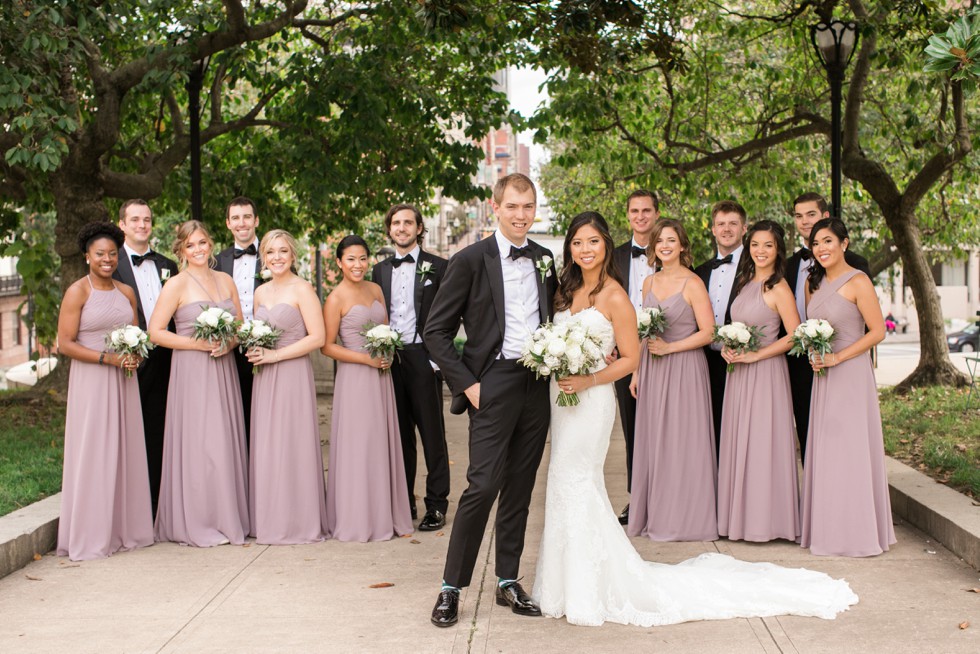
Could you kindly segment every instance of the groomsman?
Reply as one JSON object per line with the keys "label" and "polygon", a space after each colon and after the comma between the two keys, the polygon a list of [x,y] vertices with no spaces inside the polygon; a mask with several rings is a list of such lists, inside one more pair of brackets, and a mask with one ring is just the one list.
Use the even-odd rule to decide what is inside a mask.
{"label": "groomsman", "polygon": [[[550,422],[549,384],[518,362],[525,341],[541,323],[552,319],[556,279],[551,252],[526,238],[536,212],[536,190],[529,177],[513,173],[496,182],[491,203],[499,224],[495,234],[463,249],[451,259],[428,318],[423,337],[433,359],[440,366],[452,392],[451,412],[469,414],[469,449],[468,486],[459,500],[448,547],[442,587],[430,618],[434,625],[447,628],[458,622],[460,589],[470,584],[492,506],[497,502],[494,540],[497,583],[494,601],[520,615],[541,616],[541,610],[519,584],[519,569],[535,476],[541,459]],[[468,338],[460,356],[453,342],[461,323]]]}
{"label": "groomsman", "polygon": [[[809,239],[813,226],[820,220],[830,217],[827,201],[820,194],[809,192],[796,197],[793,204],[793,216],[796,229],[801,242],[800,248],[787,260],[786,279],[795,296],[801,321],[807,320],[806,312],[805,290],[813,260],[809,247]],[[810,399],[813,380],[813,370],[807,358],[787,355],[787,359],[795,421],[802,461],[805,457],[810,408]],[[863,272],[871,278],[868,261],[848,248],[845,252],[845,260],[848,265]]]}
{"label": "groomsman", "polygon": [[[642,285],[647,276],[654,273],[654,269],[648,262],[646,252],[654,225],[660,217],[658,197],[649,190],[640,189],[631,193],[627,199],[627,214],[632,233],[631,239],[618,246],[613,253],[615,265],[635,309],[639,310],[642,306]],[[614,383],[626,446],[627,490],[631,491],[636,405],[636,401],[629,390],[630,376],[628,375]],[[624,525],[628,524],[629,512],[628,503],[619,516],[619,522]]]}
{"label": "groomsman", "polygon": [[[716,256],[698,266],[695,270],[707,287],[711,301],[716,325],[723,325],[731,322],[730,310],[734,297],[733,291],[737,268],[743,252],[743,238],[747,231],[747,215],[745,209],[736,201],[726,200],[715,203],[712,209],[712,233],[716,248]],[[722,357],[720,344],[713,343],[705,348],[712,396],[712,409],[715,434],[716,456],[720,450],[721,419],[728,365]]]}
{"label": "groomsman", "polygon": [[[170,276],[177,274],[179,268],[172,260],[150,248],[152,225],[152,213],[146,201],[139,199],[129,199],[120,206],[118,225],[125,234],[124,251],[120,253],[118,265],[113,277],[135,289],[139,327],[145,331],[163,285]],[[152,350],[137,370],[137,374],[143,420],[152,508],[155,517],[161,478],[164,430],[172,351],[167,348],[159,346]],[[176,331],[172,320],[168,329]]]}
{"label": "groomsman", "polygon": [[422,337],[427,317],[445,272],[447,260],[421,250],[425,230],[422,215],[413,204],[396,204],[389,209],[384,218],[385,227],[397,254],[374,266],[372,279],[382,287],[391,327],[402,335],[405,346],[391,367],[412,518],[418,518],[414,491],[417,466],[416,426],[420,435],[427,471],[425,501],[426,512],[418,527],[420,531],[432,531],[445,527],[450,487],[450,473],[443,415],[442,380],[430,362]]}
{"label": "groomsman", "polygon": [[[218,253],[215,268],[232,276],[236,285],[244,319],[252,319],[254,308],[254,291],[262,282],[261,273],[262,265],[258,250],[259,242],[256,232],[259,222],[253,202],[247,197],[240,196],[233,199],[228,205],[226,211],[226,226],[234,238],[234,245]],[[250,418],[253,376],[252,367],[243,353],[236,348],[234,352],[240,385],[247,447],[250,442]]]}

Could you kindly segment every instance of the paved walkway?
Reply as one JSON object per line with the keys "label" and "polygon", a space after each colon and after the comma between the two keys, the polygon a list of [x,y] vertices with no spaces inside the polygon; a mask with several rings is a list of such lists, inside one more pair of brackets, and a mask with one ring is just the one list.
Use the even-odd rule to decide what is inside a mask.
{"label": "paved walkway", "polygon": [[[574,627],[561,620],[518,617],[493,603],[492,534],[488,532],[473,585],[463,595],[461,622],[453,629],[436,629],[427,619],[437,593],[449,530],[370,544],[326,543],[302,546],[226,546],[203,550],[163,543],[100,561],[76,563],[49,554],[0,581],[0,652],[126,652],[621,652],[640,649],[658,652],[803,652],[974,653],[980,651],[980,594],[967,591],[980,587],[980,574],[914,528],[897,523],[898,544],[889,553],[870,559],[815,557],[792,543],[750,544],[728,542],[654,543],[645,539],[632,540],[645,558],[674,563],[707,551],[719,551],[744,559],[812,568],[848,580],[861,602],[833,621],[793,617],[703,622],[647,629],[610,624],[599,628]],[[532,504],[523,568],[527,587],[532,584],[542,522],[547,452]],[[455,500],[463,488],[466,463],[466,419],[446,414]],[[607,484],[614,508],[626,503],[623,441],[617,428],[606,465]],[[329,401],[321,400],[322,440],[329,433]]]}

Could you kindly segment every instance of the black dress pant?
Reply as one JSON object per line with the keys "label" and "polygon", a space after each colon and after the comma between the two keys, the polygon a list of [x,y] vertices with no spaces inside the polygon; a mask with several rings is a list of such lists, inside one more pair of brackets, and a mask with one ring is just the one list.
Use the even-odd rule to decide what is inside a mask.
{"label": "black dress pant", "polygon": [[470,409],[468,486],[460,498],[448,548],[444,579],[447,584],[462,588],[470,584],[491,507],[499,497],[495,525],[495,576],[505,579],[518,579],[530,501],[550,422],[549,382],[545,379],[535,380],[534,373],[512,360],[496,360],[480,381],[480,410]]}
{"label": "black dress pant", "polygon": [[628,375],[616,381],[615,386],[617,401],[626,447],[627,487],[627,492],[631,491],[632,471],[632,465],[634,446],[635,420],[636,412],[636,399],[632,396],[629,387],[632,375]]}
{"label": "black dress pant", "polygon": [[810,411],[810,404],[814,373],[808,358],[803,356],[787,356],[787,361],[793,406],[793,410],[800,450],[801,462],[805,459]]}
{"label": "black dress pant", "polygon": [[250,452],[250,423],[253,377],[253,365],[247,359],[246,355],[236,347],[234,354],[241,392],[245,432],[246,452]]}
{"label": "black dress pant", "polygon": [[426,510],[435,510],[445,514],[448,508],[448,498],[450,490],[450,473],[443,412],[442,382],[439,376],[431,367],[427,351],[421,344],[411,344],[400,352],[391,368],[406,475],[409,506],[415,508],[415,497],[414,492],[418,457],[417,450],[416,427],[420,437],[427,470],[424,499]]}
{"label": "black dress pant", "polygon": [[711,394],[716,458],[720,454],[721,424],[727,374],[727,363],[721,355],[721,353],[710,348],[704,348],[708,366]]}
{"label": "black dress pant", "polygon": [[148,356],[137,370],[137,375],[144,429],[144,434],[152,510],[155,518],[161,481],[165,422],[172,353],[169,348],[157,347],[150,351]]}

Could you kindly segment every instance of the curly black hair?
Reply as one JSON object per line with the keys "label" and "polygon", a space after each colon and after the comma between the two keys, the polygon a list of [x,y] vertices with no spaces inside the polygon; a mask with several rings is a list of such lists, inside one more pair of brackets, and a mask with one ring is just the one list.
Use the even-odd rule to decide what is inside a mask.
{"label": "curly black hair", "polygon": [[101,238],[108,238],[116,244],[117,248],[121,248],[125,241],[125,234],[118,226],[109,222],[91,222],[83,226],[79,232],[77,238],[77,242],[81,253],[86,254],[92,242]]}

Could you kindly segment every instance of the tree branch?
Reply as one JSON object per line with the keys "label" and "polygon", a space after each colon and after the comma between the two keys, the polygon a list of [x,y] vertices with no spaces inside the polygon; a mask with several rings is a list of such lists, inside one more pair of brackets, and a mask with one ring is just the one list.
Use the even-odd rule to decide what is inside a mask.
{"label": "tree branch", "polygon": [[375,15],[378,11],[378,8],[373,6],[361,6],[352,8],[332,18],[326,19],[295,19],[291,22],[293,26],[302,28],[311,27],[327,27],[332,28],[354,17]]}

